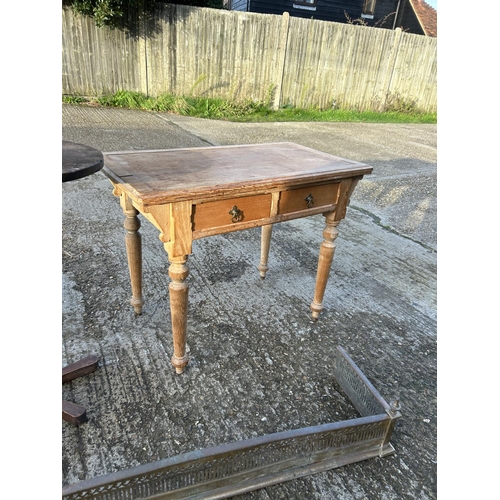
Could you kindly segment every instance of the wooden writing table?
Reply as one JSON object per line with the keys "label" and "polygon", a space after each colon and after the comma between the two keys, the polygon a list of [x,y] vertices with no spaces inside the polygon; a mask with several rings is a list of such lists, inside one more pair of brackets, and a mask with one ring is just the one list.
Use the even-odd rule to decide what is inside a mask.
{"label": "wooden writing table", "polygon": [[188,255],[192,253],[192,241],[203,237],[262,226],[261,258],[258,268],[263,279],[266,272],[273,223],[319,214],[325,215],[326,223],[320,248],[315,292],[311,306],[313,320],[317,319],[323,307],[322,302],[335,248],[334,241],[338,235],[337,225],[345,216],[350,197],[358,181],[366,174],[370,174],[373,168],[365,164],[341,158],[292,143],[262,144],[145,151],[115,152],[104,154],[104,170],[114,187],[113,194],[119,197],[125,216],[126,246],[132,289],[131,303],[138,315],[142,313],[142,251],[138,214],[140,213],[158,229],[170,262],[169,273],[171,280],[169,287],[174,353],[171,361],[178,373],[182,373],[188,361],[186,353],[186,336],[188,293]]}

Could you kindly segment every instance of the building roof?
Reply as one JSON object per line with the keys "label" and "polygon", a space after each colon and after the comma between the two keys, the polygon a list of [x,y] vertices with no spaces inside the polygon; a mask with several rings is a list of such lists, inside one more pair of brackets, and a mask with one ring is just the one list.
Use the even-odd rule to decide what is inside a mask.
{"label": "building roof", "polygon": [[410,3],[417,17],[426,36],[437,37],[437,11],[423,0],[410,0]]}

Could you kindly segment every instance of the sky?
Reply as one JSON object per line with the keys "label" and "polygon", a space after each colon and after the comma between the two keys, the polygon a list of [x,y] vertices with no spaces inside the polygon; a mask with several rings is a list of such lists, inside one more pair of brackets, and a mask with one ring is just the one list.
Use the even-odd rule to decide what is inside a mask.
{"label": "sky", "polygon": [[432,7],[437,10],[437,0],[425,0],[426,2],[427,3]]}

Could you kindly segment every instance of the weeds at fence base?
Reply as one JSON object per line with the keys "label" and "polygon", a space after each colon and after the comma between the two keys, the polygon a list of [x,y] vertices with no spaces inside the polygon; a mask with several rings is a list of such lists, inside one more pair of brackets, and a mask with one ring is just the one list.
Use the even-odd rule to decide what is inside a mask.
{"label": "weeds at fence base", "polygon": [[280,122],[291,121],[396,123],[437,123],[437,113],[425,113],[419,111],[414,101],[397,95],[388,97],[382,112],[335,108],[326,109],[310,108],[298,108],[286,103],[280,109],[272,109],[270,99],[265,103],[250,100],[238,101],[230,101],[219,98],[212,98],[188,96],[182,97],[167,94],[163,94],[155,98],[146,96],[140,93],[120,90],[114,94],[98,97],[73,96],[67,95],[63,96],[63,103],[83,105],[95,105],[133,109],[139,109],[158,112],[169,112],[185,116],[241,122]]}

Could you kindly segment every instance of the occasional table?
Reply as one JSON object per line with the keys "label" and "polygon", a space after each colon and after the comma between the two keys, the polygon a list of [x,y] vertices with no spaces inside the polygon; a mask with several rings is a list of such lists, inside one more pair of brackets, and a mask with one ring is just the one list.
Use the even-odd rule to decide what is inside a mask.
{"label": "occasional table", "polygon": [[68,141],[62,141],[62,182],[76,180],[88,176],[102,169],[103,165],[103,154],[98,150],[89,146]]}
{"label": "occasional table", "polygon": [[[103,154],[99,151],[91,147],[81,144],[66,141],[62,141],[62,182],[70,181],[82,178],[92,174],[103,168]],[[91,355],[67,366],[62,369],[62,382],[65,383],[92,372],[96,370],[98,366],[98,356]],[[76,424],[83,423],[86,419],[86,409],[81,405],[71,402],[62,400],[62,415],[63,419],[71,423]]]}
{"label": "occasional table", "polygon": [[186,336],[188,297],[188,257],[192,252],[192,241],[200,238],[262,226],[261,253],[258,268],[263,279],[268,269],[268,257],[273,223],[321,214],[325,217],[326,223],[320,248],[315,291],[311,307],[313,320],[317,319],[323,307],[323,299],[335,249],[335,240],[338,235],[337,226],[345,216],[351,195],[358,181],[373,170],[371,166],[292,143],[261,144],[162,150],[112,152],[104,154],[104,171],[114,187],[113,194],[118,197],[125,216],[126,245],[132,292],[131,303],[137,315],[142,313],[142,254],[139,212],[158,229],[170,262],[169,273],[171,280],[169,288],[174,354],[171,361],[178,374],[182,373],[188,361],[186,350]]}

